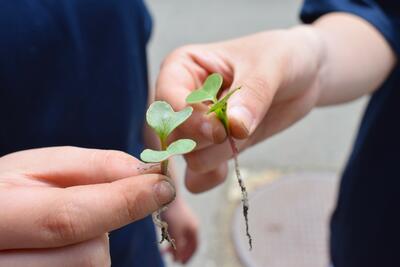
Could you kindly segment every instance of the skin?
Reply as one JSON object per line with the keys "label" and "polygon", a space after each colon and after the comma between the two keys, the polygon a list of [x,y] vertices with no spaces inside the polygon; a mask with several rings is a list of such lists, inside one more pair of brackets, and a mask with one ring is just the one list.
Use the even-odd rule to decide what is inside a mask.
{"label": "skin", "polygon": [[[226,88],[234,88],[240,84],[243,88],[230,99],[228,111],[232,135],[241,140],[238,147],[242,150],[263,140],[283,130],[302,118],[314,107],[345,102],[372,92],[385,80],[396,62],[395,56],[382,36],[366,21],[348,14],[330,14],[323,17],[311,26],[300,26],[286,30],[264,32],[235,40],[212,44],[186,46],[172,53],[163,64],[157,87],[156,98],[166,100],[177,110],[186,106],[184,100],[190,91],[198,87],[209,73],[218,72],[224,75]],[[120,152],[82,149],[67,147],[19,152],[0,158],[0,201],[2,216],[0,223],[0,266],[110,266],[107,232],[144,217],[173,200],[175,193],[171,181],[157,174],[158,170]],[[213,117],[203,116],[206,105],[196,105],[194,116],[177,132],[176,137],[190,136],[197,140],[199,149],[186,157],[188,164],[186,184],[192,192],[200,192],[210,189],[223,181],[226,174],[226,162],[231,156],[222,125]],[[170,231],[177,239],[186,235],[185,227],[181,226]],[[184,262],[190,253],[182,252],[176,259]],[[177,208],[170,211],[183,210],[181,202],[176,201]],[[183,218],[178,215],[166,214],[166,218]],[[159,183],[167,184],[168,189],[160,190]],[[353,62],[362,67],[355,68]],[[195,240],[193,236],[185,240]],[[189,241],[187,246],[193,247]]]}
{"label": "skin", "polygon": [[[35,267],[58,266],[62,267],[111,266],[110,260],[108,232],[145,217],[173,200],[177,194],[172,179],[159,175],[160,169],[158,164],[145,164],[129,155],[118,151],[109,151],[71,147],[55,147],[23,151],[0,157],[0,209],[2,213],[0,224],[0,267],[9,267],[30,266]],[[187,263],[194,254],[198,246],[198,219],[179,195],[163,215],[165,220],[169,225],[169,231],[176,240],[177,249],[166,248],[176,262]],[[154,138],[146,140],[150,147],[157,145]],[[170,172],[175,176],[174,165],[171,161]],[[159,183],[166,185],[166,189],[160,189]],[[152,134],[145,133],[146,138]]]}
{"label": "skin", "polygon": [[185,202],[181,197],[179,197],[169,205],[168,210],[162,213],[162,217],[169,225],[169,232],[171,237],[175,239],[176,249],[173,249],[170,245],[163,251],[172,255],[175,262],[178,262],[184,264],[188,263],[194,254],[197,249],[198,245],[198,222],[197,218]]}
{"label": "skin", "polygon": [[175,191],[172,180],[159,174],[159,168],[153,165],[144,164],[140,161],[123,152],[67,147],[54,147],[50,148],[29,150],[10,154],[0,158],[0,208],[1,212],[0,229],[0,266],[9,267],[30,266],[34,267],[59,266],[63,267],[96,266],[110,266],[108,232],[145,217],[174,199]]}
{"label": "skin", "polygon": [[[301,119],[315,107],[343,103],[373,92],[385,81],[396,63],[396,57],[385,39],[371,24],[359,17],[344,13],[331,13],[320,18],[314,24],[307,26],[303,25],[284,30],[268,31],[233,40],[209,44],[191,45],[180,48],[170,54],[163,63],[157,83],[156,99],[168,101],[176,110],[186,106],[185,98],[193,90],[199,87],[209,74],[219,71],[224,77],[226,90],[240,86],[244,88],[233,94],[228,103],[228,111],[231,135],[238,140],[238,146],[241,151],[278,133],[289,127]],[[195,105],[194,115],[177,131],[176,138],[190,137],[196,140],[198,144],[197,150],[187,155],[186,159],[188,167],[185,182],[188,189],[196,193],[208,190],[223,182],[227,171],[226,162],[232,155],[222,126],[214,117],[205,116],[204,112],[207,108],[206,104]]]}
{"label": "skin", "polygon": [[[90,266],[111,266],[110,260],[108,232],[145,217],[174,199],[176,192],[172,179],[160,175],[159,164],[145,164],[133,157],[122,152],[68,147],[55,147],[30,150],[10,154],[0,158],[0,208],[1,212],[0,229],[0,267],[36,266],[40,267],[53,266],[69,267]],[[169,231],[177,241],[177,250],[167,249],[176,262],[187,263],[196,251],[198,244],[198,220],[181,197],[177,197],[164,214],[164,220],[170,224]],[[175,169],[171,163],[170,170]],[[161,189],[160,184],[167,186]]]}

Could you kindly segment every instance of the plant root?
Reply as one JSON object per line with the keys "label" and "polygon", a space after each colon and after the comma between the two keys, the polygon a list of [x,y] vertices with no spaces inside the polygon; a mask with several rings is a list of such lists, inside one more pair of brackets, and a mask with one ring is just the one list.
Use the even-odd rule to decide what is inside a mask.
{"label": "plant root", "polygon": [[174,239],[170,237],[168,230],[168,223],[162,220],[161,215],[161,213],[167,209],[167,207],[164,207],[160,209],[152,214],[152,218],[155,225],[161,229],[161,237],[160,244],[166,241],[171,245],[174,250],[176,250],[175,240]]}
{"label": "plant root", "polygon": [[248,219],[249,203],[248,199],[248,195],[246,187],[243,181],[241,173],[239,168],[238,155],[238,150],[235,142],[232,136],[228,135],[228,137],[231,147],[233,153],[234,165],[236,176],[241,190],[242,196],[242,200],[241,198],[243,209],[243,214],[245,221],[246,230],[246,234],[248,239],[249,246],[249,250],[252,250],[252,236],[250,235]]}

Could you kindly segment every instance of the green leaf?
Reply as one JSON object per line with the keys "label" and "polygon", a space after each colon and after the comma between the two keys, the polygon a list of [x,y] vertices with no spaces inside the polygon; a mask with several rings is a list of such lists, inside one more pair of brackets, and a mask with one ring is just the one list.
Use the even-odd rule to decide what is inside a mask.
{"label": "green leaf", "polygon": [[207,113],[208,114],[214,112],[219,120],[222,122],[226,131],[229,132],[229,128],[227,112],[227,102],[230,97],[237,91],[241,89],[241,87],[239,87],[231,91],[227,94],[221,99],[211,106]]}
{"label": "green leaf", "polygon": [[190,117],[192,113],[193,109],[192,107],[187,107],[179,112],[175,112],[172,108],[167,102],[161,101],[157,101],[152,103],[147,111],[146,118],[148,123],[155,131],[159,137],[162,141],[166,141],[171,132],[175,129]]}
{"label": "green leaf", "polygon": [[196,144],[193,140],[187,139],[181,139],[172,143],[168,146],[167,150],[163,151],[159,151],[148,149],[144,150],[141,154],[140,157],[144,162],[148,162],[152,163],[161,162],[168,159],[170,157],[176,155],[185,154],[190,152],[195,148]]}
{"label": "green leaf", "polygon": [[210,101],[217,102],[217,95],[221,87],[223,82],[223,78],[221,74],[215,73],[210,75],[209,75],[205,81],[202,87],[194,91],[186,98],[186,102],[191,104],[198,103],[206,101]]}
{"label": "green leaf", "polygon": [[181,139],[172,143],[168,146],[167,151],[171,154],[169,155],[174,155],[185,154],[191,152],[196,146],[196,142],[190,139]]}
{"label": "green leaf", "polygon": [[168,151],[158,151],[150,149],[145,149],[140,155],[141,160],[145,162],[154,163],[161,162],[169,158],[170,155]]}

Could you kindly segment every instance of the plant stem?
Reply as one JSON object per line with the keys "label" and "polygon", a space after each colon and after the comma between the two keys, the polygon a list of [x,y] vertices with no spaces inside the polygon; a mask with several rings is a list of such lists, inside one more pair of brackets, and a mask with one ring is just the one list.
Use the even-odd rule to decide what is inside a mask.
{"label": "plant stem", "polygon": [[241,190],[242,196],[243,213],[245,220],[246,230],[246,234],[248,238],[249,248],[249,250],[252,250],[252,238],[249,231],[248,214],[249,209],[248,194],[244,183],[242,177],[239,167],[238,156],[238,150],[235,141],[232,136],[228,134],[228,138],[230,143],[233,155],[235,172]]}
{"label": "plant stem", "polygon": [[166,175],[167,177],[168,171],[168,165],[169,161],[167,160],[163,161],[161,163],[161,174]]}
{"label": "plant stem", "polygon": [[[172,247],[176,250],[175,240],[174,239],[170,237],[168,230],[168,223],[162,220],[161,215],[161,213],[167,209],[166,205],[164,207],[160,209],[152,214],[153,221],[161,230],[161,238],[160,243],[161,243],[165,240],[170,243]],[[166,177],[168,174],[168,160],[166,160],[161,162],[161,174],[165,175]],[[167,144],[165,140],[160,140],[161,142],[161,146],[162,150],[166,150],[167,146]]]}

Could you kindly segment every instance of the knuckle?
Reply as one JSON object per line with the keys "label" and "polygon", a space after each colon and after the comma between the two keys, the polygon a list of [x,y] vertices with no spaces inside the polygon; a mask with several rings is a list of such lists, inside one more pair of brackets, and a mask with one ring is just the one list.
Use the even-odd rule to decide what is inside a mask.
{"label": "knuckle", "polygon": [[186,45],[185,45],[178,48],[173,51],[172,54],[179,57],[187,55],[189,53],[195,49],[196,45],[190,44]]}
{"label": "knuckle", "polygon": [[174,50],[169,54],[166,57],[162,62],[160,66],[161,69],[165,68],[165,67],[171,63],[173,63],[177,59],[181,57],[185,54],[185,51],[183,47],[181,47]]}
{"label": "knuckle", "polygon": [[163,68],[167,65],[174,62],[178,59],[182,58],[189,55],[191,51],[193,51],[196,47],[196,45],[190,44],[189,45],[185,45],[178,48],[172,51],[164,60],[161,65],[161,68]]}
{"label": "knuckle", "polygon": [[76,218],[79,218],[80,210],[75,204],[69,202],[67,203],[62,203],[56,210],[52,212],[40,223],[44,233],[44,239],[48,242],[57,244],[61,243],[63,244],[70,243],[76,240],[79,236],[81,232],[81,228],[77,222]]}

